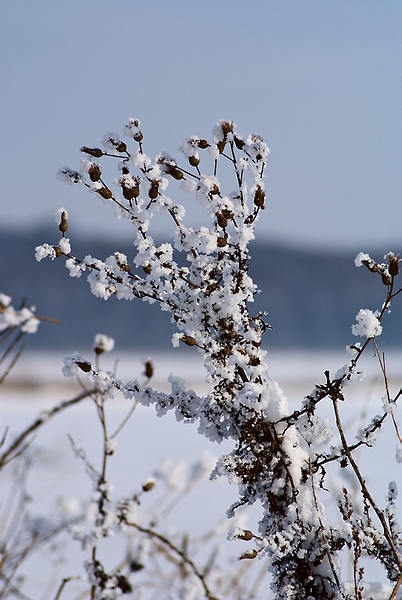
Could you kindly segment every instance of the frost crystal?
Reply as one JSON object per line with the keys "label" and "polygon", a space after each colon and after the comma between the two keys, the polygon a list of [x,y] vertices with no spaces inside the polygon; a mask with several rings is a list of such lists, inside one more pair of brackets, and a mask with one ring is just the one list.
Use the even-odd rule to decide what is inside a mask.
{"label": "frost crystal", "polygon": [[356,256],[355,260],[355,264],[357,267],[361,267],[362,266],[366,263],[370,264],[374,262],[369,255],[369,254],[361,252]]}
{"label": "frost crystal", "polygon": [[80,173],[71,169],[68,167],[64,167],[57,172],[56,178],[65,183],[72,184],[84,184],[84,181]]}
{"label": "frost crystal", "polygon": [[4,294],[0,294],[0,332],[9,329],[20,327],[21,332],[31,334],[36,333],[40,322],[34,315],[35,309],[34,307],[23,307],[16,310],[12,304],[12,300],[10,296]]}
{"label": "frost crystal", "polygon": [[381,314],[377,311],[374,312],[368,309],[360,309],[356,317],[357,323],[352,326],[352,331],[353,335],[361,337],[372,338],[379,336],[382,332],[382,327],[378,318]]}
{"label": "frost crystal", "polygon": [[35,257],[38,262],[47,257],[51,258],[52,260],[56,258],[56,253],[54,247],[49,245],[50,244],[44,244],[36,247],[35,250]]}

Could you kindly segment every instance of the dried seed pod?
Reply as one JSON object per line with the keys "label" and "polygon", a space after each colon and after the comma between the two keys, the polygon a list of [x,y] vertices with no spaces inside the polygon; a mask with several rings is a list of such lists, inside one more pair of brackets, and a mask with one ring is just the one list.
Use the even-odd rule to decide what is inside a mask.
{"label": "dried seed pod", "polygon": [[117,140],[115,147],[118,153],[123,153],[127,151],[127,146],[124,142],[119,140],[118,142]]}
{"label": "dried seed pod", "polygon": [[254,196],[254,205],[262,209],[266,208],[265,207],[264,203],[265,199],[265,193],[261,187],[259,186],[258,185],[255,193]]}
{"label": "dried seed pod", "polygon": [[81,151],[90,155],[96,158],[98,158],[102,157],[104,153],[103,152],[101,149],[97,148],[89,148],[85,146],[83,146],[82,148],[81,146]]}
{"label": "dried seed pod", "polygon": [[53,246],[53,248],[55,252],[56,257],[58,257],[62,256],[63,253],[59,246]]}
{"label": "dried seed pod", "polygon": [[222,154],[226,145],[226,139],[223,140],[218,142],[217,145],[218,150],[220,154]]}
{"label": "dried seed pod", "polygon": [[148,195],[151,200],[153,200],[157,198],[159,193],[158,189],[159,187],[159,181],[157,180],[152,180],[150,190],[148,191]]}
{"label": "dried seed pod", "polygon": [[249,530],[242,530],[242,532],[237,534],[236,535],[235,537],[242,540],[249,541],[254,537],[253,533]]}
{"label": "dried seed pod", "polygon": [[388,271],[384,271],[381,273],[382,283],[387,286],[391,285],[392,281],[392,279]]}
{"label": "dried seed pod", "polygon": [[189,164],[194,167],[197,167],[199,165],[200,161],[201,160],[197,157],[195,156],[192,156],[188,157]]}
{"label": "dried seed pod", "polygon": [[140,193],[140,190],[139,185],[132,187],[127,187],[123,185],[122,186],[122,191],[123,197],[127,200],[131,200],[138,197]]}
{"label": "dried seed pod", "polygon": [[223,209],[222,212],[223,216],[228,220],[229,220],[233,219],[234,215],[235,214],[231,211],[226,209]]}
{"label": "dried seed pod", "polygon": [[184,335],[179,339],[187,345],[191,347],[195,345],[196,345],[196,341],[192,336]]}
{"label": "dried seed pod", "polygon": [[172,176],[174,179],[179,180],[183,179],[184,174],[183,173],[180,169],[176,168],[171,168],[168,172],[168,174]]}
{"label": "dried seed pod", "polygon": [[142,265],[142,267],[143,269],[146,274],[150,274],[152,271],[152,266],[149,264],[145,265]]}
{"label": "dried seed pod", "polygon": [[155,486],[156,484],[155,480],[152,478],[145,480],[144,483],[142,485],[142,490],[145,492],[151,491]]}
{"label": "dried seed pod", "polygon": [[133,135],[134,140],[139,143],[143,140],[143,135],[141,131],[140,131]]}
{"label": "dried seed pod", "polygon": [[123,271],[126,272],[130,272],[130,265],[127,263],[118,263],[119,268]]}
{"label": "dried seed pod", "polygon": [[233,132],[234,124],[232,121],[228,121],[224,120],[220,122],[220,125],[223,133],[225,137],[226,138],[228,134]]}
{"label": "dried seed pod", "polygon": [[253,559],[257,557],[257,552],[254,548],[253,550],[250,550],[240,555],[239,559],[241,560],[246,559]]}
{"label": "dried seed pod", "polygon": [[149,359],[145,361],[144,366],[145,367],[144,374],[147,379],[151,379],[153,377],[154,371],[154,365],[152,361],[152,360]]}
{"label": "dried seed pod", "polygon": [[197,146],[201,149],[205,149],[209,147],[209,144],[207,140],[205,139],[200,139],[197,144]]}
{"label": "dried seed pod", "polygon": [[218,224],[220,227],[225,228],[227,227],[228,221],[224,214],[222,213],[217,213],[216,215]]}
{"label": "dried seed pod", "polygon": [[63,237],[65,232],[66,233],[68,229],[68,220],[66,214],[67,213],[63,211],[61,214],[61,220],[60,218],[59,229],[61,233],[62,231]]}
{"label": "dried seed pod", "polygon": [[144,569],[144,565],[140,562],[134,559],[131,559],[129,565],[130,571],[134,573]]}
{"label": "dried seed pod", "polygon": [[94,190],[98,193],[105,199],[111,199],[113,195],[110,189],[106,187],[101,187],[101,188]]}
{"label": "dried seed pod", "polygon": [[101,170],[99,166],[95,163],[91,163],[91,164],[88,169],[88,174],[92,182],[100,181],[99,180],[101,177]]}
{"label": "dried seed pod", "polygon": [[86,373],[88,373],[91,371],[92,367],[91,363],[90,363],[86,361],[76,361],[76,363],[75,363],[79,369]]}
{"label": "dried seed pod", "polygon": [[389,272],[392,277],[395,277],[399,272],[399,256],[389,252],[388,256],[389,268]]}
{"label": "dried seed pod", "polygon": [[225,247],[227,244],[227,239],[224,237],[218,237],[217,240],[217,246],[221,248]]}
{"label": "dried seed pod", "polygon": [[370,272],[378,272],[378,265],[372,261],[363,260],[362,263],[362,264],[368,268]]}
{"label": "dried seed pod", "polygon": [[240,150],[242,150],[245,144],[245,142],[240,138],[236,136],[234,136],[234,140],[236,147]]}

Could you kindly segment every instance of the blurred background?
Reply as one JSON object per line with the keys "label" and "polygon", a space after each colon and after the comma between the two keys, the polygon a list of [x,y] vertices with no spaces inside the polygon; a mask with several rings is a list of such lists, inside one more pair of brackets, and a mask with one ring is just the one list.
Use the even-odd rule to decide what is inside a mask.
{"label": "blurred background", "polygon": [[[170,348],[170,317],[141,302],[105,301],[92,297],[84,280],[71,280],[60,262],[34,261],[34,246],[59,240],[53,213],[62,205],[70,211],[70,234],[76,254],[89,253],[102,259],[117,249],[133,256],[128,224],[114,220],[111,209],[86,191],[61,184],[54,175],[64,165],[79,169],[81,145],[97,146],[107,131],[120,132],[129,117],[139,117],[145,136],[145,150],[151,155],[162,149],[176,156],[183,139],[193,133],[207,138],[217,120],[227,118],[235,121],[241,134],[260,133],[271,148],[267,172],[267,209],[258,223],[251,272],[262,292],[257,298],[255,310],[267,310],[272,330],[265,338],[271,348],[342,348],[355,340],[349,331],[359,308],[380,308],[385,289],[378,277],[353,265],[357,251],[369,252],[377,261],[389,250],[401,250],[402,30],[402,4],[396,0],[380,3],[363,0],[265,2],[230,0],[194,2],[178,0],[174,2],[123,0],[37,0],[34,4],[19,0],[0,1],[0,125],[3,139],[0,149],[1,208],[0,213],[0,291],[11,294],[16,304],[24,297],[37,307],[37,314],[61,319],[59,324],[44,324],[30,342],[30,348],[73,350],[89,344],[98,330],[116,338],[119,347],[146,350]],[[390,326],[381,341],[391,347],[401,346],[401,313],[396,301]],[[201,224],[202,212],[194,205],[188,210],[194,225]]]}

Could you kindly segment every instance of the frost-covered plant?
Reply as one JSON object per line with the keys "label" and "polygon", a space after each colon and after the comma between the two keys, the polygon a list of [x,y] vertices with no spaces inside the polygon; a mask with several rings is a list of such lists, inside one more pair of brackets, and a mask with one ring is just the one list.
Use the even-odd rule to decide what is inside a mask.
{"label": "frost-covered plant", "polygon": [[[252,597],[248,593],[246,583],[254,590],[258,589],[261,578],[255,579],[250,562],[240,578],[238,570],[226,562],[219,551],[217,538],[228,533],[230,527],[225,519],[199,536],[165,525],[167,519],[208,475],[216,459],[207,453],[194,463],[165,461],[129,493],[114,489],[114,478],[124,462],[127,471],[126,458],[135,446],[130,436],[120,447],[119,435],[129,422],[139,402],[134,399],[118,425],[111,426],[108,413],[109,388],[104,386],[105,377],[91,378],[86,361],[76,360],[77,376],[83,386],[82,377],[87,373],[90,379],[98,379],[100,385],[90,385],[70,400],[61,402],[48,410],[42,410],[36,419],[17,434],[12,428],[5,432],[0,449],[0,478],[2,493],[0,500],[0,598],[33,598],[34,589],[50,598],[82,598],[111,599],[123,596],[149,598],[164,597],[168,588],[170,597],[201,598],[231,597],[235,600],[245,600]],[[81,440],[70,438],[72,450],[82,462],[90,482],[89,491],[75,485],[75,496],[61,495],[53,478],[59,467],[49,468],[54,462],[54,448],[43,442],[39,444],[34,438],[56,417],[86,399],[94,406],[94,419],[86,419],[91,438],[100,437],[100,453],[91,461]],[[110,337],[98,333],[94,341],[94,363],[101,374],[100,356],[113,348],[114,342]],[[42,508],[32,495],[32,483],[39,480],[45,489],[49,508]],[[149,383],[154,371],[152,360],[146,360],[144,366],[145,384]],[[116,467],[115,460],[120,453],[120,466]],[[81,554],[81,564],[72,559]],[[61,564],[64,577],[58,576]],[[141,457],[142,447],[135,450]],[[65,367],[71,363],[67,357]]]}
{"label": "frost-covered plant", "polygon": [[[84,161],[80,172],[65,168],[60,171],[60,177],[70,183],[83,185],[115,208],[118,219],[127,219],[133,226],[135,251],[132,259],[117,251],[104,260],[90,256],[76,257],[66,236],[69,215],[63,207],[56,216],[62,236],[58,244],[37,246],[36,259],[65,257],[71,277],[79,277],[86,271],[92,293],[105,300],[112,296],[128,300],[138,298],[158,305],[170,313],[177,330],[171,342],[198,350],[204,361],[209,391],[204,397],[187,388],[182,377],[170,376],[171,393],[163,393],[133,381],[123,383],[113,373],[100,370],[95,362],[73,353],[65,362],[64,373],[71,377],[81,369],[101,392],[112,399],[118,390],[128,399],[154,406],[160,416],[173,409],[178,420],[198,423],[199,433],[216,442],[231,438],[234,450],[218,460],[211,477],[225,476],[239,487],[239,498],[227,513],[232,517],[240,506],[260,503],[263,510],[257,532],[237,530],[232,536],[254,544],[241,558],[269,557],[273,594],[276,599],[372,598],[373,587],[365,579],[360,557],[365,553],[383,566],[390,585],[384,597],[395,598],[401,579],[401,535],[397,523],[395,506],[396,484],[391,482],[386,509],[377,507],[354,456],[356,448],[370,445],[388,415],[392,415],[399,440],[399,457],[401,440],[394,413],[400,392],[393,396],[388,386],[385,365],[374,340],[381,334],[383,318],[396,294],[395,279],[399,271],[399,256],[389,252],[384,263],[377,263],[364,253],[359,254],[355,262],[380,275],[387,292],[381,311],[361,310],[351,332],[365,340],[349,347],[354,357],[332,377],[327,370],[324,381],[308,396],[298,410],[290,412],[285,394],[269,375],[262,339],[268,327],[263,314],[252,314],[252,302],[257,289],[248,273],[249,243],[254,237],[254,225],[265,206],[264,172],[269,149],[259,135],[240,136],[233,121],[219,121],[210,140],[192,135],[180,147],[185,164],[163,152],[152,159],[145,154],[140,121],[131,118],[124,131],[135,149],[115,134],[106,134],[103,148],[83,146]],[[346,385],[362,375],[358,365],[364,350],[374,345],[385,382],[384,412],[365,428],[356,444],[347,441],[339,409]],[[345,524],[331,523],[324,510],[328,469],[336,465],[351,472],[357,481],[361,497],[352,498],[345,488],[340,494],[337,507]],[[184,208],[166,195],[171,182],[192,195],[204,208],[208,222],[195,229],[186,223]],[[157,245],[152,236],[152,221],[156,214],[165,215],[173,225],[172,240]],[[351,548],[354,568],[353,583],[345,583],[341,567],[346,548]],[[103,157],[118,161],[119,175],[111,186],[103,175]],[[325,399],[333,404],[334,427],[319,415],[318,406]]]}
{"label": "frost-covered plant", "polygon": [[[144,593],[146,598],[165,597],[168,585],[168,597],[187,598],[205,598],[216,600],[216,592],[226,595],[224,589],[230,589],[233,598],[247,598],[247,593],[242,582],[236,581],[236,576],[227,571],[223,572],[218,560],[218,553],[214,541],[217,533],[228,529],[220,525],[197,539],[190,534],[179,530],[164,530],[163,522],[193,489],[210,471],[215,461],[212,456],[206,455],[190,466],[183,461],[178,465],[167,460],[141,483],[139,490],[127,496],[116,495],[109,473],[115,453],[118,449],[118,436],[138,405],[138,400],[134,399],[127,415],[113,431],[109,431],[109,421],[107,415],[107,403],[110,398],[110,386],[104,383],[113,373],[100,370],[99,355],[114,344],[112,339],[105,336],[97,335],[94,344],[96,375],[86,360],[76,356],[72,364],[69,356],[65,361],[65,370],[77,368],[81,376],[85,374],[96,385],[91,395],[99,418],[103,442],[100,465],[96,468],[88,458],[84,448],[80,447],[71,439],[74,451],[82,461],[92,482],[92,492],[87,519],[71,529],[72,536],[88,554],[84,564],[91,598],[102,599],[118,598],[126,594]],[[115,556],[104,552],[105,543],[118,537],[123,538],[123,550]],[[146,360],[144,373],[148,384],[153,372],[153,363]],[[156,488],[163,493],[155,500],[154,494]],[[154,499],[150,507],[147,502],[150,495]]]}
{"label": "frost-covered plant", "polygon": [[5,369],[0,376],[0,383],[1,385],[25,348],[20,344],[26,334],[33,334],[37,331],[40,320],[35,315],[35,310],[34,306],[28,307],[23,303],[18,310],[13,305],[12,299],[8,294],[0,293],[0,345],[4,345],[5,349],[0,357],[0,365]]}

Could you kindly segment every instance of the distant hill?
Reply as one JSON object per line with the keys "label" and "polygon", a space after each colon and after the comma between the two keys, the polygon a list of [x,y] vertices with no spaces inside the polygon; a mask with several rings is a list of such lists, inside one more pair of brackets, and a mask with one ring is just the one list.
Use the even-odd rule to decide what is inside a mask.
{"label": "distant hill", "polygon": [[[355,254],[300,250],[255,242],[252,246],[251,275],[261,290],[256,299],[255,312],[268,311],[267,320],[274,328],[265,335],[265,346],[281,349],[312,348],[344,349],[345,345],[357,340],[351,334],[351,327],[360,308],[378,309],[381,305],[385,290],[379,277],[369,273],[365,268],[357,269],[354,265]],[[11,294],[16,304],[24,297],[28,303],[36,306],[38,315],[60,318],[59,324],[42,323],[38,334],[29,339],[29,348],[71,350],[90,347],[94,335],[99,332],[113,336],[119,348],[146,351],[169,348],[171,335],[174,331],[169,315],[160,311],[157,306],[138,301],[117,301],[114,297],[106,302],[93,296],[84,276],[79,280],[70,278],[62,260],[35,262],[34,247],[45,242],[57,242],[57,230],[38,230],[27,233],[8,232],[0,229],[0,291]],[[96,240],[76,239],[73,247],[78,256],[89,254],[103,259],[118,250],[132,257],[134,248],[129,242],[109,243]],[[396,299],[391,318],[384,320],[385,332],[381,339],[387,346],[402,347],[402,298]],[[384,252],[377,252],[373,258],[381,259]],[[391,327],[386,327],[388,319]]]}

